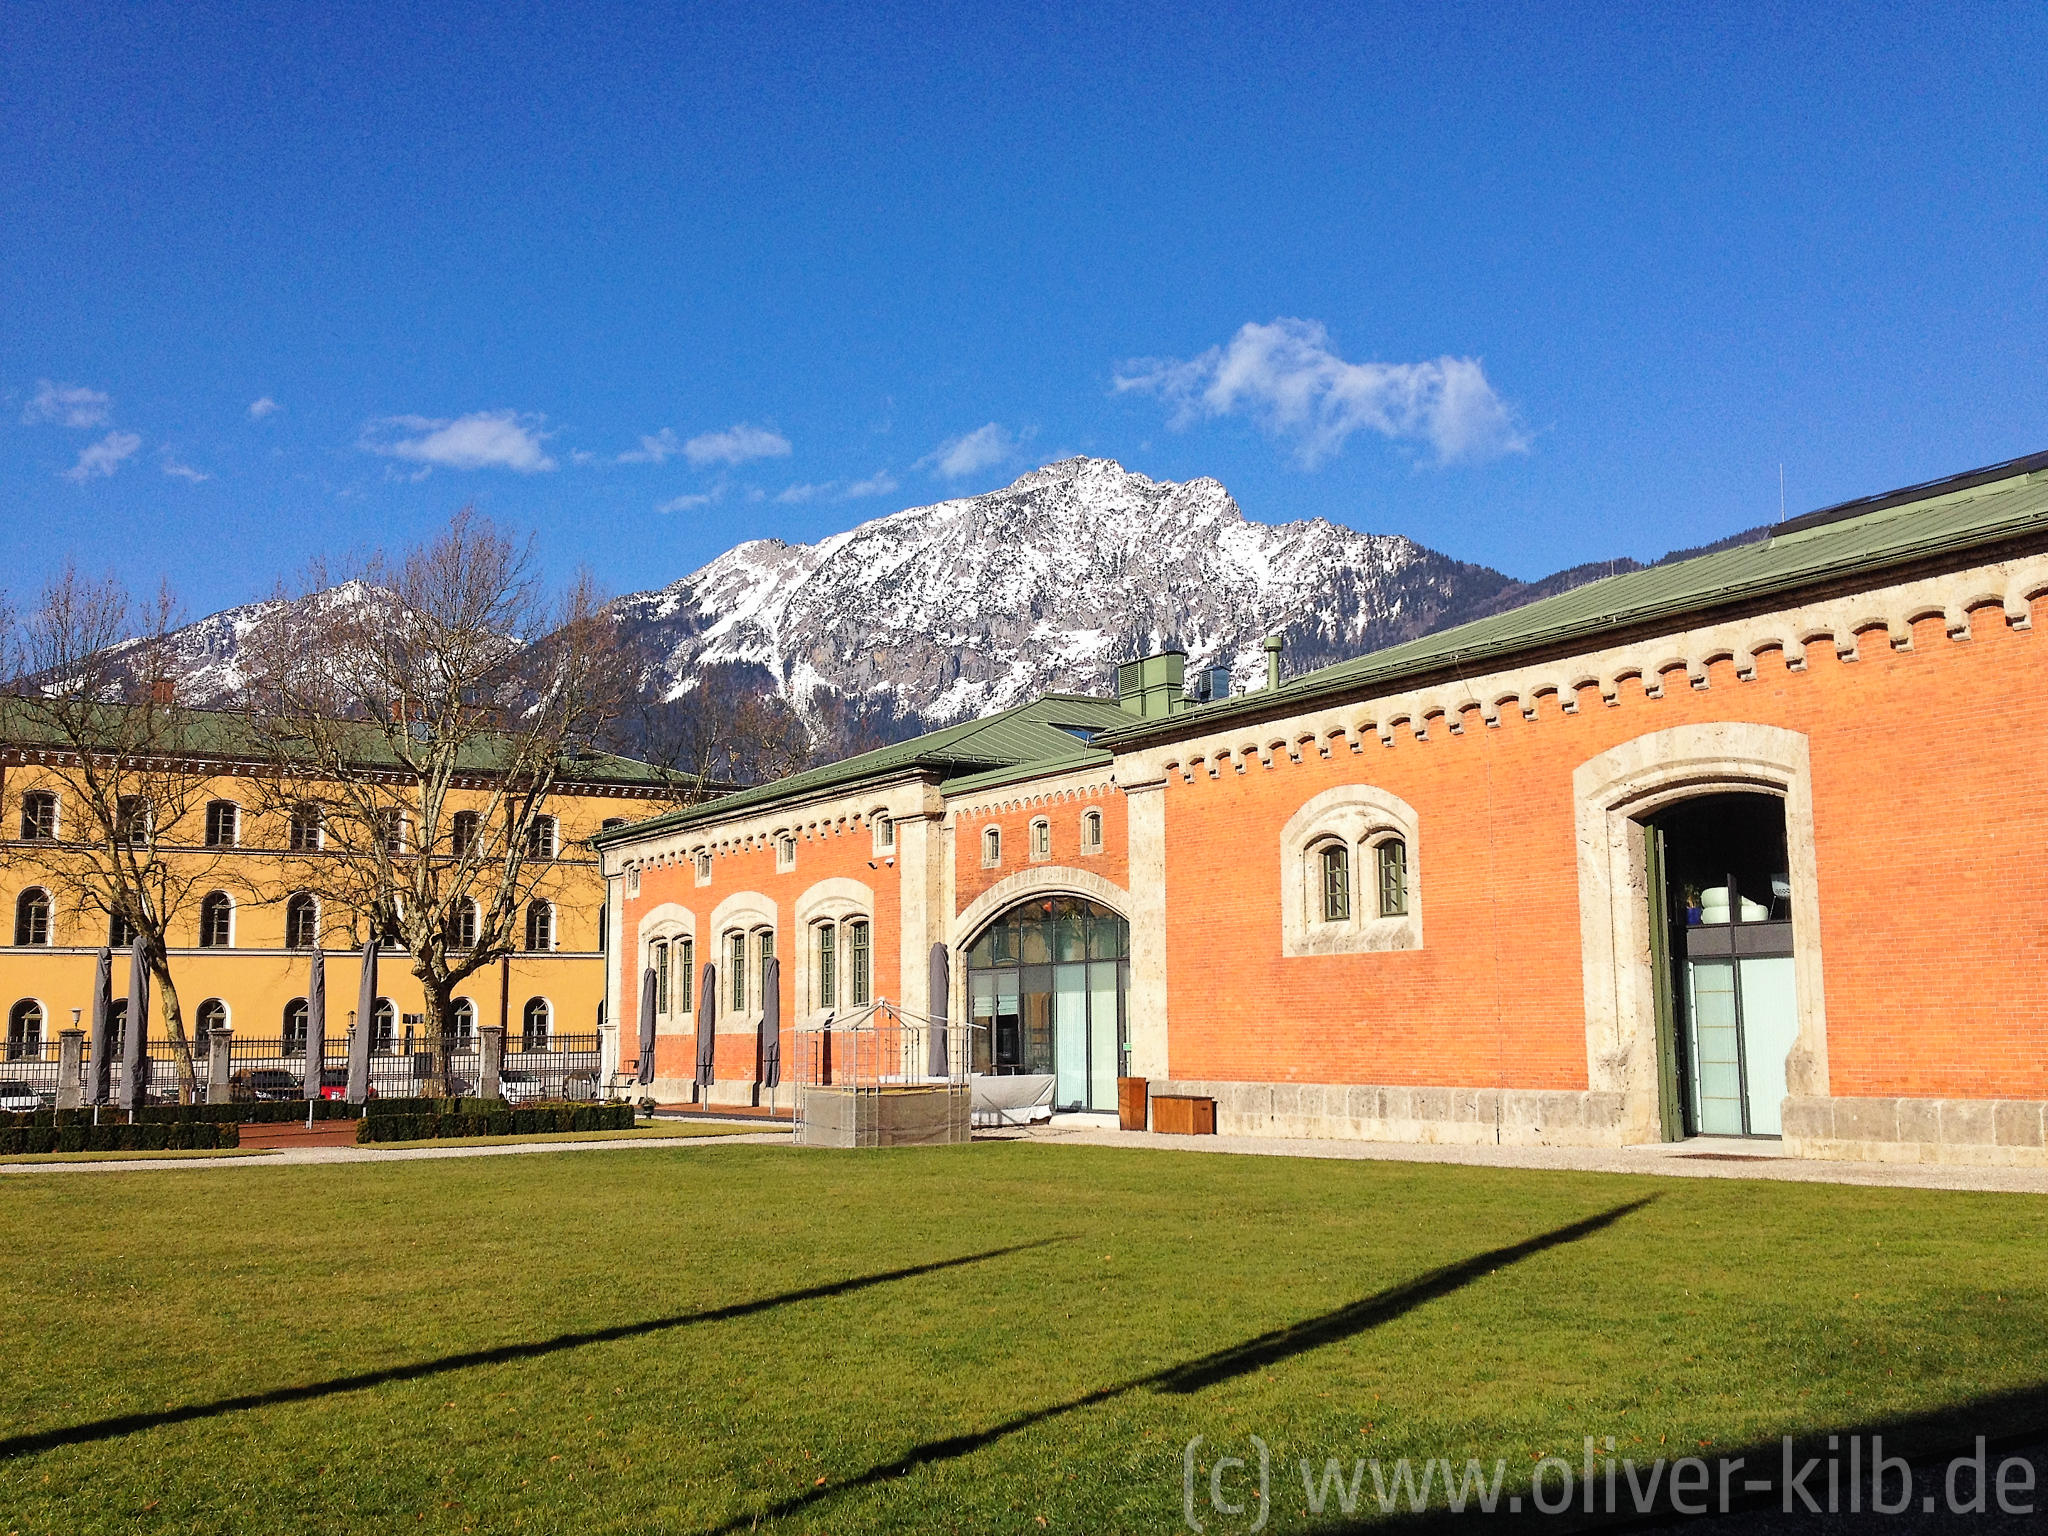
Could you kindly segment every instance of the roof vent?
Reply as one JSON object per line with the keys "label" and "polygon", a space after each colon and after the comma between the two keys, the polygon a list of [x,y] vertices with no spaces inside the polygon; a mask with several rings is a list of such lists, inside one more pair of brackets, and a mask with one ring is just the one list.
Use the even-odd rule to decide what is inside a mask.
{"label": "roof vent", "polygon": [[1267,690],[1277,690],[1281,683],[1281,653],[1284,647],[1284,638],[1278,635],[1270,635],[1263,640],[1266,663]]}
{"label": "roof vent", "polygon": [[1127,712],[1145,719],[1162,718],[1186,709],[1185,686],[1186,653],[1174,648],[1117,665],[1115,676],[1116,702]]}

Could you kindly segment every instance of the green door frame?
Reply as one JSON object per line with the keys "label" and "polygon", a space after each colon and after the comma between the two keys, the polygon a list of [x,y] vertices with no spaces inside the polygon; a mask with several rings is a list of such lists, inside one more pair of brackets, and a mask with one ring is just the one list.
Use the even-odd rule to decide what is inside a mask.
{"label": "green door frame", "polygon": [[1672,951],[1665,832],[1653,823],[1644,825],[1650,929],[1651,968],[1655,1010],[1659,1128],[1663,1141],[1681,1141],[1685,1135],[1685,1107],[1682,1101],[1675,1008],[1675,969]]}

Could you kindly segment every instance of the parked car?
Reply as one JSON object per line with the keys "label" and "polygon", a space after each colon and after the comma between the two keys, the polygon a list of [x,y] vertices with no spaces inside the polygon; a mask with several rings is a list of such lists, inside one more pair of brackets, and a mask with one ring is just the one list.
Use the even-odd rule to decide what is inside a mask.
{"label": "parked car", "polygon": [[[319,1090],[321,1098],[331,1100],[345,1100],[347,1096],[348,1074],[344,1068],[330,1068],[322,1070]],[[367,1086],[366,1091],[368,1099],[376,1099],[378,1095],[374,1086]]]}
{"label": "parked car", "polygon": [[55,1103],[54,1091],[44,1095],[33,1083],[22,1080],[0,1080],[0,1111],[32,1111]]}
{"label": "parked car", "polygon": [[234,1101],[287,1101],[301,1097],[304,1091],[302,1079],[288,1070],[280,1068],[251,1068],[235,1072],[230,1079],[230,1096]]}

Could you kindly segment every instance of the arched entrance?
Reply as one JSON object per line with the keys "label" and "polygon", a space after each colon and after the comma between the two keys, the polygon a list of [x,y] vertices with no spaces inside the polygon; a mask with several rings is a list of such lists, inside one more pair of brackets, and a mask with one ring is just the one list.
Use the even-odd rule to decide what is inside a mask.
{"label": "arched entrance", "polygon": [[1783,798],[1768,793],[1724,792],[1685,798],[1645,819],[1657,1009],[1660,1100],[1665,1107],[1666,1135],[1776,1136],[1782,1133],[1781,1106],[1787,1092],[1787,1059],[1799,1037],[1793,926],[1793,891]]}
{"label": "arched entrance", "polygon": [[1054,1079],[1053,1105],[1062,1110],[1115,1111],[1117,1077],[1123,1073],[1128,1044],[1129,925],[1124,918],[1105,906],[1075,895],[1033,896],[1003,911],[968,947],[967,994],[973,1033],[973,1070],[1000,1075],[1048,1075]]}

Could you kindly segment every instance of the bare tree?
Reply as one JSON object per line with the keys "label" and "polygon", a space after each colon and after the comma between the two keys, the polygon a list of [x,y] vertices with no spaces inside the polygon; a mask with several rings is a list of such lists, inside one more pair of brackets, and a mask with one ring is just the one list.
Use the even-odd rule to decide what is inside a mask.
{"label": "bare tree", "polygon": [[89,580],[69,566],[45,587],[37,607],[22,621],[13,661],[17,681],[6,703],[9,743],[51,779],[59,791],[60,818],[49,837],[15,849],[44,869],[57,905],[75,921],[94,921],[139,937],[172,1043],[181,1099],[191,1103],[198,1086],[175,979],[168,962],[168,933],[215,880],[221,854],[207,847],[202,825],[223,758],[212,718],[178,708],[167,638],[181,620],[170,589],[139,605],[117,579]]}
{"label": "bare tree", "polygon": [[618,674],[608,623],[589,578],[579,578],[557,602],[549,602],[526,546],[465,509],[437,538],[394,559],[376,555],[338,583],[324,567],[310,572],[308,595],[276,604],[251,639],[252,696],[270,767],[266,790],[276,810],[318,830],[293,839],[318,851],[296,862],[289,878],[364,918],[369,931],[407,951],[426,998],[424,1091],[445,1094],[454,1033],[453,988],[520,947],[526,908],[551,868],[554,850],[541,844],[549,803],[616,714]]}
{"label": "bare tree", "polygon": [[643,693],[621,715],[613,731],[619,749],[648,764],[660,775],[672,805],[686,807],[730,791],[733,787],[769,782],[800,770],[810,758],[810,738],[801,717],[773,690],[772,681],[763,670],[714,665],[700,669],[683,692],[669,699]]}

